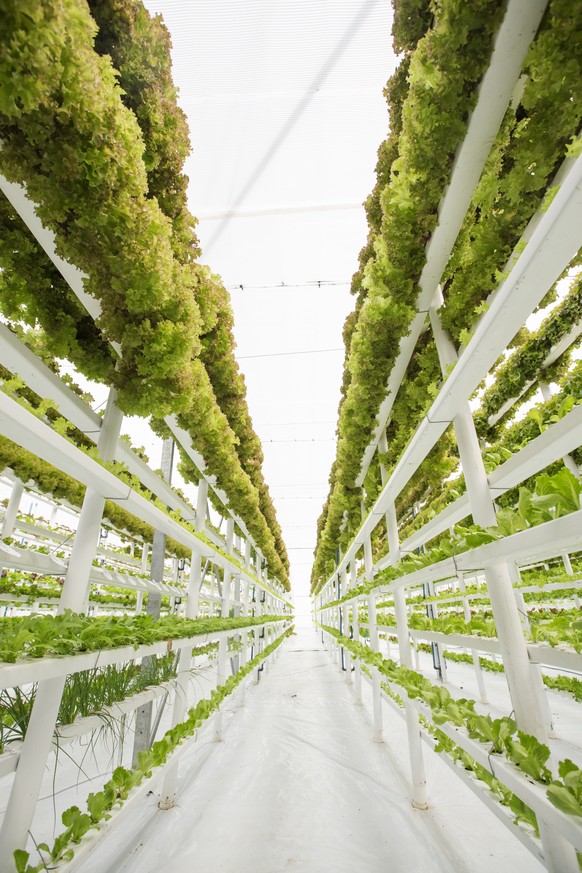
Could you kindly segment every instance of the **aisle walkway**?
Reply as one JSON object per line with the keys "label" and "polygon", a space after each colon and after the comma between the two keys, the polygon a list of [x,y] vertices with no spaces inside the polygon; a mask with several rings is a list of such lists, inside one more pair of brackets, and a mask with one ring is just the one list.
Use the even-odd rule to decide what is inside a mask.
{"label": "aisle walkway", "polygon": [[[247,705],[227,718],[223,743],[216,744],[208,740],[196,747],[174,809],[159,813],[153,796],[136,816],[113,833],[81,868],[88,873],[219,873],[282,873],[289,870],[299,873],[400,873],[445,873],[492,869],[480,863],[465,863],[442,833],[442,825],[430,814],[412,810],[404,781],[389,771],[387,747],[372,743],[364,711],[355,707],[344,677],[330,661],[317,634],[309,626],[287,642],[258,685],[247,692]],[[122,855],[112,849],[123,846]]]}

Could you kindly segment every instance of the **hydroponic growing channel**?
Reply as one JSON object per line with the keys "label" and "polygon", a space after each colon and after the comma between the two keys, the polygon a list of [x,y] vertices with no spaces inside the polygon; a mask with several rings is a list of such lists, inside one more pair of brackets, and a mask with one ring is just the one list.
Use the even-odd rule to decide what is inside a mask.
{"label": "hydroponic growing channel", "polygon": [[[393,8],[377,2],[173,4],[158,0],[0,0],[0,380],[0,718],[0,873],[225,870],[259,873],[330,870],[541,871],[577,873],[582,857],[582,506],[582,264],[582,8],[576,0],[394,0]],[[345,264],[355,299],[343,328],[345,352],[336,438],[298,435],[297,425],[325,426],[330,393],[326,365],[301,367],[300,357],[334,354],[324,338],[341,311],[330,295]],[[366,228],[359,222],[366,118],[383,127],[367,68],[387,77],[388,133],[378,151],[375,186],[365,203]],[[335,443],[327,500],[313,525],[301,490],[327,478],[332,456],[279,454],[275,445]],[[188,184],[190,129],[213,179]],[[310,341],[286,352],[296,322]],[[259,378],[248,361],[265,357],[273,371]],[[319,258],[338,273],[306,277]],[[254,337],[239,365],[235,339]],[[329,317],[316,318],[317,295],[328,301]],[[278,495],[277,472],[286,476],[291,494]],[[256,410],[277,423],[252,425]],[[300,501],[295,517],[283,500]]]}

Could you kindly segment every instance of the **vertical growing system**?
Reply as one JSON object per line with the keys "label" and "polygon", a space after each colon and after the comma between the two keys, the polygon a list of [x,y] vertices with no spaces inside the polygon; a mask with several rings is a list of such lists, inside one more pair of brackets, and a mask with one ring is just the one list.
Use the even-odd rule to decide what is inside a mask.
{"label": "vertical growing system", "polygon": [[[261,470],[262,452],[248,413],[243,379],[234,360],[231,305],[221,281],[200,263],[194,219],[187,210],[182,166],[189,149],[186,124],[171,79],[168,33],[140,3],[1,2],[0,119],[0,266],[1,344],[0,448],[3,483],[11,489],[5,504],[0,552],[5,613],[0,630],[1,779],[7,800],[0,831],[0,869],[28,871],[79,863],[94,843],[153,782],[161,782],[164,809],[174,804],[178,760],[211,715],[220,740],[222,702],[272,655],[288,631],[291,611],[287,556],[274,510]],[[124,415],[143,416],[165,440],[161,476],[120,435]],[[88,788],[75,788],[79,773],[57,766],[58,755],[73,760],[80,740],[89,734],[98,768]],[[70,377],[61,378],[63,360],[88,379],[110,386],[105,413],[99,416]],[[46,803],[38,800],[51,767],[55,767],[54,801],[64,826],[54,841]],[[172,446],[178,447],[182,477],[197,486],[196,506],[170,485]],[[27,492],[51,507],[48,520],[23,511]],[[75,534],[62,526],[62,507],[77,517]],[[142,740],[127,748],[134,725]]]}
{"label": "vertical growing system", "polygon": [[[405,718],[409,740],[412,804],[422,809],[430,798],[423,764],[423,743],[438,752],[450,766],[551,871],[577,871],[582,842],[582,754],[575,761],[553,720],[562,698],[548,699],[547,686],[579,699],[582,641],[578,594],[581,574],[580,446],[582,442],[580,338],[582,322],[579,252],[582,241],[582,184],[580,76],[582,18],[579,4],[569,2],[396,3],[393,37],[402,62],[386,88],[392,131],[379,150],[376,186],[366,204],[370,233],[352,284],[357,304],[345,327],[346,354],[338,430],[338,447],[327,501],[319,522],[312,586],[317,621],[361,699],[363,678],[371,681],[375,739],[383,739],[383,700]],[[510,703],[505,717],[489,709],[487,670],[505,674]],[[474,668],[477,700],[467,699],[459,687],[469,674],[452,673]]]}

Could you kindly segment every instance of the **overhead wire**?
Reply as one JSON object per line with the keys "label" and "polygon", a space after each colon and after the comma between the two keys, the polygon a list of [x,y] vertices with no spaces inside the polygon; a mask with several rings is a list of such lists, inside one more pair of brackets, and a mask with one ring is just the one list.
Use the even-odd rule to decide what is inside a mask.
{"label": "overhead wire", "polygon": [[269,353],[253,355],[236,356],[236,361],[260,358],[268,358],[286,356],[304,355],[334,352],[343,352],[345,348],[337,348],[294,351],[274,353]]}
{"label": "overhead wire", "polygon": [[303,288],[307,288],[344,287],[349,286],[352,281],[318,280],[312,280],[299,283],[286,283],[282,281],[278,283],[273,283],[261,285],[250,285],[246,283],[237,283],[226,286],[229,291],[261,290],[278,289]]}

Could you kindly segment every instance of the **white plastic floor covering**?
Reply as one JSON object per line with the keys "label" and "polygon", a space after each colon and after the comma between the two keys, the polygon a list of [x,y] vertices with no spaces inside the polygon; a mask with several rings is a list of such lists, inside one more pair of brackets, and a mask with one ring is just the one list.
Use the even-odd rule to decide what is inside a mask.
{"label": "white plastic floor covering", "polygon": [[183,763],[177,804],[171,811],[158,811],[156,795],[148,798],[100,844],[82,866],[83,873],[219,873],[282,873],[289,870],[298,873],[401,873],[470,873],[538,873],[544,869],[534,858],[458,780],[435,755],[426,750],[431,806],[425,813],[411,808],[406,780],[408,769],[403,721],[386,708],[385,727],[390,743],[374,744],[365,710],[356,706],[342,674],[323,649],[320,636],[311,625],[286,642],[256,688],[248,688],[245,706],[225,717],[224,740],[216,745],[209,738],[197,744]]}

